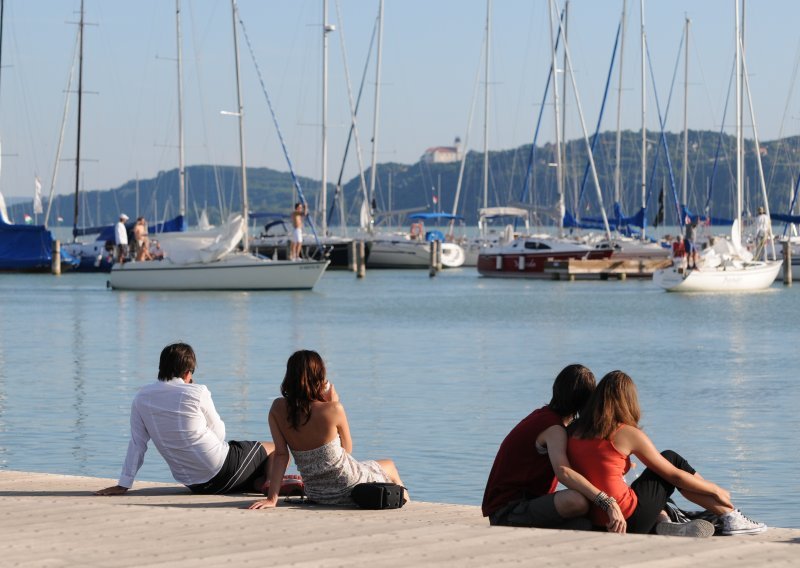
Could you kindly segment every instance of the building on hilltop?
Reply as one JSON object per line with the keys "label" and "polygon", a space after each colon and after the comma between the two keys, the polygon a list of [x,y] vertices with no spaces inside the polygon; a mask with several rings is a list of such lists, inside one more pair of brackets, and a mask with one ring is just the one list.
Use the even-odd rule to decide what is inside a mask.
{"label": "building on hilltop", "polygon": [[460,160],[462,156],[460,147],[461,141],[459,137],[456,137],[453,146],[440,146],[428,148],[421,158],[421,161],[428,163],[445,163],[456,162]]}

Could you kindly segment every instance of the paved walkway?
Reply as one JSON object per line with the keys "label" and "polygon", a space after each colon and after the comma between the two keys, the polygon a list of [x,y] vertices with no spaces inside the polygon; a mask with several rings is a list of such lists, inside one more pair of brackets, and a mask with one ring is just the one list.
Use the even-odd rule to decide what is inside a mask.
{"label": "paved walkway", "polygon": [[280,503],[280,508],[258,512],[244,509],[256,496],[197,496],[176,485],[137,482],[135,490],[121,497],[95,497],[91,491],[117,483],[113,480],[0,470],[0,565],[32,567],[89,566],[115,567],[136,566],[184,567],[235,565],[323,567],[334,566],[492,566],[511,563],[538,566],[667,567],[684,566],[723,567],[800,566],[800,530],[774,528],[761,535],[702,539],[492,527],[480,515],[479,507],[413,502],[399,510],[373,511]]}

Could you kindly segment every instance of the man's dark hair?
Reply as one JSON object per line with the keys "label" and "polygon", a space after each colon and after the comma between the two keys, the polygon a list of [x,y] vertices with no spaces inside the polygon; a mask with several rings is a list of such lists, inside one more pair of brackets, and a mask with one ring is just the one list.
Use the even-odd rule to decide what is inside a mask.
{"label": "man's dark hair", "polygon": [[166,346],[162,351],[160,357],[158,379],[162,381],[167,381],[173,378],[182,377],[187,372],[194,372],[196,365],[196,356],[191,346],[185,343],[178,342]]}
{"label": "man's dark hair", "polygon": [[595,388],[596,380],[591,370],[581,364],[571,364],[564,368],[558,375],[553,384],[553,395],[548,407],[560,416],[564,417],[577,415],[584,406]]}

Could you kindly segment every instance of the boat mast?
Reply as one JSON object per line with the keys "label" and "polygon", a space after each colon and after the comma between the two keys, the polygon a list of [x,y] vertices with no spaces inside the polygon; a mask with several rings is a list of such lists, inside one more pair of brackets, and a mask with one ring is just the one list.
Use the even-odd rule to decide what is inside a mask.
{"label": "boat mast", "polygon": [[[743,206],[742,169],[742,128],[741,121],[742,117],[741,76],[741,34],[739,5],[738,0],[733,0],[735,7],[735,37],[736,49],[735,54],[736,96],[735,100],[736,106],[736,186],[737,190],[736,201],[736,217],[734,222],[741,224],[741,219]],[[741,243],[734,243],[736,247]]]}
{"label": "boat mast", "polygon": [[[567,56],[565,50],[563,58],[563,69],[561,99],[561,146],[562,168],[561,166],[562,189],[565,195],[567,189],[567,175],[570,165],[567,158],[566,127],[567,87],[567,70],[569,69]],[[563,12],[563,34],[565,44],[568,40],[569,8],[570,0],[565,0]],[[574,195],[575,203],[578,203],[578,192],[577,179],[575,179]],[[563,231],[563,218],[565,211],[559,211],[560,217],[559,226]],[[566,201],[566,196],[563,200]]]}
{"label": "boat mast", "polygon": [[[0,62],[2,62],[2,53],[4,20],[4,0],[0,0]],[[0,64],[0,78],[1,76],[1,71],[2,67]]]}
{"label": "boat mast", "polygon": [[77,241],[77,227],[79,211],[80,168],[81,134],[82,112],[83,56],[84,32],[84,1],[81,0],[79,28],[79,55],[78,78],[78,93],[77,126],[76,157],[75,163],[76,167],[74,203],[74,207],[73,211],[74,215],[73,226],[73,242]]}
{"label": "boat mast", "polygon": [[684,80],[684,100],[683,133],[683,151],[682,186],[682,202],[684,206],[688,206],[688,77],[690,20],[687,15],[685,18],[685,40],[684,47],[685,51]]}
{"label": "boat mast", "polygon": [[[371,209],[375,193],[377,158],[378,130],[378,125],[380,94],[381,74],[382,46],[383,24],[384,1],[380,0],[379,4],[378,23],[378,44],[376,60],[376,79],[374,105],[374,114],[372,140],[371,163],[370,179],[369,200],[368,207]],[[370,233],[372,229],[372,225],[370,222]]]}
{"label": "boat mast", "polygon": [[554,18],[552,2],[548,2],[548,10],[550,21],[551,61],[552,67],[554,72],[553,77],[553,97],[555,133],[556,171],[558,209],[559,213],[558,226],[558,236],[563,237],[564,194],[563,191],[563,179],[561,172],[563,166],[561,157],[560,112],[557,75],[557,57],[554,32]]}
{"label": "boat mast", "polygon": [[334,26],[328,24],[327,20],[328,4],[327,0],[323,0],[322,5],[323,14],[322,20],[322,114],[321,141],[322,145],[321,200],[321,232],[323,236],[327,236],[328,232],[327,227],[327,163],[328,159],[327,128],[328,82],[328,33],[334,30]]}
{"label": "boat mast", "polygon": [[484,112],[483,177],[483,208],[488,208],[488,178],[489,172],[488,168],[489,164],[488,148],[489,140],[489,80],[490,58],[491,28],[491,0],[487,0],[486,25],[485,64],[484,99]]}
{"label": "boat mast", "polygon": [[248,231],[249,227],[249,208],[247,187],[246,170],[245,152],[243,128],[243,107],[240,80],[240,64],[237,29],[238,9],[236,0],[231,0],[235,62],[236,87],[237,95],[237,109],[239,133],[240,164],[242,212],[244,223],[242,242],[244,251],[247,252],[249,249]]}
{"label": "boat mast", "polygon": [[[640,34],[641,52],[641,129],[642,133],[641,148],[641,207],[643,211],[646,206],[646,180],[647,158],[646,121],[646,46],[645,23],[644,0],[640,0],[640,24],[641,30]],[[646,237],[646,228],[643,226],[640,234],[643,241]],[[647,223],[643,221],[644,226]]]}
{"label": "boat mast", "polygon": [[[606,237],[610,242],[612,238],[607,216],[604,206],[602,193],[596,167],[583,113],[581,102],[572,64],[568,43],[565,40],[564,47],[572,90],[575,96],[575,102],[585,146],[589,161],[589,164],[595,188],[605,231]],[[552,17],[554,4],[555,0],[550,0],[549,4],[550,8],[551,22],[551,30],[552,28]],[[563,35],[563,24],[559,18],[558,24],[561,35]],[[561,203],[562,218],[563,216],[563,200]]]}
{"label": "boat mast", "polygon": [[182,47],[181,24],[180,16],[181,10],[181,0],[176,0],[176,30],[177,52],[177,85],[178,107],[178,131],[179,167],[178,171],[179,177],[179,213],[182,218],[185,226],[186,202],[185,179],[184,146],[183,111],[182,63]]}
{"label": "boat mast", "polygon": [[621,29],[620,57],[619,62],[618,85],[617,116],[616,133],[615,163],[614,184],[614,198],[616,203],[620,203],[621,197],[621,115],[622,97],[623,63],[626,19],[627,5],[627,0],[623,0]]}

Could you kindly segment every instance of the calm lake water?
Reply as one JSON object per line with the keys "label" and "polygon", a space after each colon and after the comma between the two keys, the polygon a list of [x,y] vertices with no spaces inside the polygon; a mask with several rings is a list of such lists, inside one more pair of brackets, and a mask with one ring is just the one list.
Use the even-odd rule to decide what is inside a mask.
{"label": "calm lake water", "polygon": [[[117,478],[127,448],[129,405],[138,387],[156,379],[159,352],[167,343],[182,339],[194,345],[199,357],[195,381],[208,385],[231,439],[270,439],[265,414],[280,385],[288,356],[296,349],[310,348],[322,353],[349,417],[357,459],[392,457],[413,497],[424,500],[478,505],[498,445],[516,421],[547,401],[553,377],[568,363],[581,362],[598,375],[622,368],[637,381],[644,413],[642,425],[660,449],[672,448],[683,454],[703,475],[730,489],[735,503],[749,515],[771,525],[800,528],[800,480],[798,476],[800,383],[797,378],[800,307],[800,286],[744,295],[670,295],[646,281],[602,282],[503,281],[479,278],[474,269],[457,269],[429,278],[426,271],[370,271],[363,281],[346,272],[328,272],[313,292],[243,293],[131,293],[106,290],[104,275],[0,275],[0,468]],[[139,480],[172,481],[167,468],[151,445]]]}

